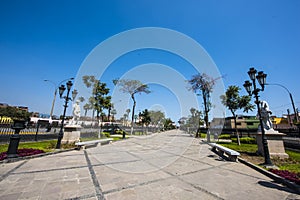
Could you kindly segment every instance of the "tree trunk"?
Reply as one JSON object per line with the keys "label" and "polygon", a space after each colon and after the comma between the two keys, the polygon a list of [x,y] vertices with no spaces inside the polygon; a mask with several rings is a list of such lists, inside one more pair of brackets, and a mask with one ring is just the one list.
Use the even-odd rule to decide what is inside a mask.
{"label": "tree trunk", "polygon": [[112,107],[109,107],[108,112],[108,121],[111,122],[110,118],[111,108]]}
{"label": "tree trunk", "polygon": [[205,92],[204,90],[202,91],[204,106],[204,116],[205,114],[204,119],[206,124],[207,132],[207,142],[210,142],[210,138],[209,125],[208,114],[209,110],[208,112],[208,107],[207,102],[208,104],[207,99],[207,95],[206,97]]}
{"label": "tree trunk", "polygon": [[198,125],[196,133],[196,136],[194,137],[198,138],[200,133],[200,116],[199,118]]}
{"label": "tree trunk", "polygon": [[240,145],[240,139],[237,127],[237,122],[236,118],[237,116],[233,113],[234,118],[234,122],[235,130],[237,137],[237,142],[240,147],[241,143]]}
{"label": "tree trunk", "polygon": [[134,96],[134,94],[132,94],[131,97],[133,101],[132,115],[131,128],[131,136],[133,133],[134,119],[134,115],[136,103]]}

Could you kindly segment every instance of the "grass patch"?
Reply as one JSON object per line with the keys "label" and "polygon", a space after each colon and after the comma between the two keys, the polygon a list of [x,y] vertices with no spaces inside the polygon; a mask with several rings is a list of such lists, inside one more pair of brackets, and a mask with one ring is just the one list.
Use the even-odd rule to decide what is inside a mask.
{"label": "grass patch", "polygon": [[300,173],[300,153],[298,152],[293,151],[289,150],[286,150],[286,152],[289,156],[289,158],[287,159],[274,159],[274,164],[278,166],[281,170],[286,170],[297,173]]}
{"label": "grass patch", "polygon": [[228,143],[218,142],[218,144],[221,144],[223,146],[239,152],[245,153],[249,153],[251,154],[256,152],[257,150],[257,145],[255,144],[241,144],[240,146],[235,143]]}
{"label": "grass patch", "polygon": [[[19,149],[27,149],[29,148],[42,150],[46,152],[50,152],[53,151],[56,145],[57,140],[47,140],[47,141],[29,142],[20,142],[18,148]],[[6,152],[8,149],[8,144],[1,144],[0,147],[0,152]]]}
{"label": "grass patch", "polygon": [[[219,142],[217,143],[223,146],[239,152],[241,153],[241,157],[256,165],[261,164],[264,162],[264,157],[256,155],[257,148],[257,144],[241,144],[240,146],[235,143],[225,143]],[[286,150],[286,152],[289,156],[289,158],[288,159],[284,159],[274,158],[271,159],[273,163],[274,164],[280,168],[280,170],[285,170],[296,173],[300,174],[300,153],[298,152],[293,151],[289,150]]]}

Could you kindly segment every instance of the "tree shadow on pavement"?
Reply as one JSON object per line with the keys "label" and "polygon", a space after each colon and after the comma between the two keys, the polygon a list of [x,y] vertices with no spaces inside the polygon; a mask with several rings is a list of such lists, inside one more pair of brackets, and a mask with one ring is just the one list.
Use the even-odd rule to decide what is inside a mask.
{"label": "tree shadow on pavement", "polygon": [[287,193],[300,194],[295,191],[287,187],[281,185],[273,181],[272,182],[264,181],[259,181],[258,184],[262,185],[262,186],[270,188],[275,189],[282,191],[289,192]]}

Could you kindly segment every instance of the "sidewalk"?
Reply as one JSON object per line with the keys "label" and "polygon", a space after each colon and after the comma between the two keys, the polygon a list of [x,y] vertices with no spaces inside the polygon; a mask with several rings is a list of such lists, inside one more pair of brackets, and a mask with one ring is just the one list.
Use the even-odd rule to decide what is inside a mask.
{"label": "sidewalk", "polygon": [[10,163],[4,163],[0,165],[0,199],[74,199],[177,199],[273,199],[293,199],[300,198],[296,193],[282,185],[274,183],[271,179],[240,163],[228,162],[221,159],[209,150],[209,146],[192,137],[177,130],[146,136],[136,137],[106,145],[79,151],[72,151]]}

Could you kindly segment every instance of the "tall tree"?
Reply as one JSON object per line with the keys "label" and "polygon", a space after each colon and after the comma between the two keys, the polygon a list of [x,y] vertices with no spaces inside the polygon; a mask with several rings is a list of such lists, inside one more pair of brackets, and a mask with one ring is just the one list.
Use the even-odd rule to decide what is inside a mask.
{"label": "tall tree", "polygon": [[103,83],[97,80],[95,83],[93,90],[93,94],[95,99],[95,109],[97,112],[97,119],[99,119],[100,114],[102,117],[102,122],[103,120],[103,110],[105,109],[109,109],[111,102],[111,96],[108,96],[109,90],[110,89],[106,87],[106,83]]}
{"label": "tall tree", "polygon": [[85,111],[84,117],[85,116],[86,117],[88,110],[91,110],[92,108],[91,104],[89,103],[85,103],[87,104],[84,104],[83,108]]}
{"label": "tall tree", "polygon": [[165,118],[165,114],[161,111],[157,110],[159,111],[154,111],[150,110],[149,113],[151,120],[151,124],[155,126],[158,126]]}
{"label": "tall tree", "polygon": [[192,108],[190,109],[191,115],[188,119],[187,123],[190,127],[197,128],[196,135],[195,137],[199,137],[200,130],[201,126],[202,125],[204,124],[203,117],[203,115],[201,111],[194,108]]}
{"label": "tall tree", "polygon": [[106,83],[102,83],[101,81],[96,79],[95,76],[87,76],[87,75],[82,77],[83,81],[87,88],[92,88],[92,95],[89,99],[90,106],[93,110],[93,116],[94,118],[94,113],[96,110],[97,118],[98,120],[101,115],[102,117],[102,122],[103,120],[103,110],[105,109],[109,109],[111,102],[111,96],[108,95],[109,91],[109,88],[106,87]]}
{"label": "tall tree", "polygon": [[[204,107],[204,119],[206,127],[209,128],[209,121],[208,116],[210,109],[211,111],[211,106],[210,95],[212,91],[216,81],[218,78],[217,79],[213,79],[213,78],[204,73],[200,74],[201,73],[194,75],[193,75],[191,79],[187,82],[189,82],[191,86],[191,89],[198,95],[202,95]],[[199,131],[201,130],[197,130],[196,137],[199,137]],[[208,131],[208,141],[210,141],[210,136]]]}
{"label": "tall tree", "polygon": [[20,109],[16,107],[8,106],[4,107],[0,107],[0,116],[11,117],[9,118],[16,119],[20,119],[28,121],[30,120],[30,115],[32,114],[28,112],[28,111]]}
{"label": "tall tree", "polygon": [[164,130],[171,130],[177,128],[174,126],[174,122],[169,118],[165,119],[163,123],[164,125]]}
{"label": "tall tree", "polygon": [[151,123],[151,119],[149,111],[146,109],[139,114],[140,121],[140,123],[141,121],[143,128],[145,124],[146,126],[146,133],[147,135],[147,131],[149,130],[147,130],[150,123]]}
{"label": "tall tree", "polygon": [[131,98],[133,102],[132,113],[131,130],[131,134],[133,134],[134,117],[136,104],[135,94],[140,93],[138,94],[144,93],[148,94],[152,91],[150,91],[148,85],[144,84],[138,80],[123,79],[119,80],[117,79],[112,82],[116,85],[120,86],[120,91],[130,94]]}
{"label": "tall tree", "polygon": [[233,116],[234,120],[235,131],[237,136],[238,145],[240,145],[240,139],[237,127],[237,118],[236,111],[240,109],[243,109],[243,112],[247,112],[250,110],[251,112],[254,108],[254,105],[250,104],[251,98],[249,95],[240,96],[239,94],[240,88],[237,86],[230,85],[223,96],[222,94],[220,97],[222,101],[222,104],[226,106],[229,109]]}

